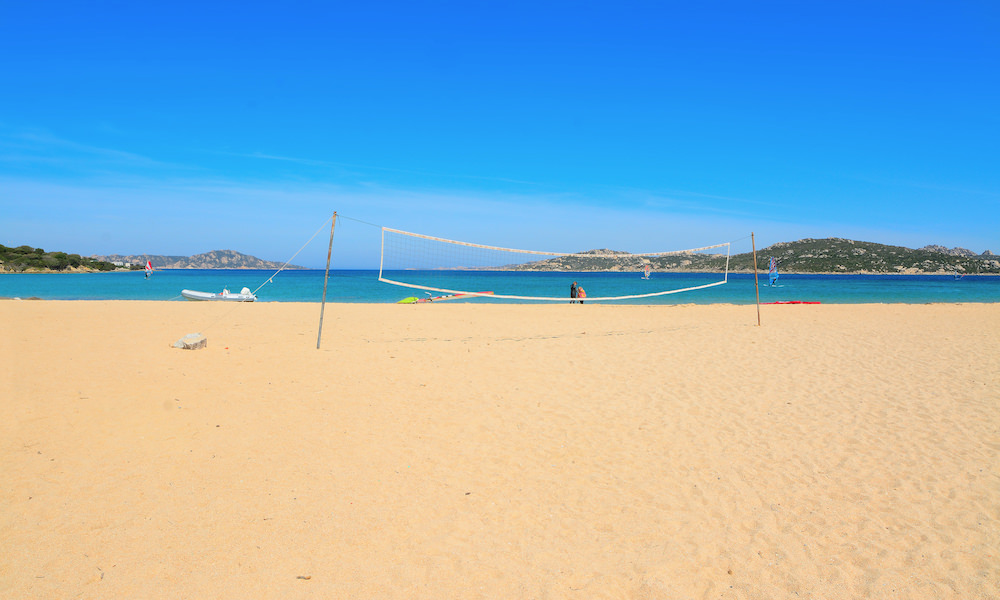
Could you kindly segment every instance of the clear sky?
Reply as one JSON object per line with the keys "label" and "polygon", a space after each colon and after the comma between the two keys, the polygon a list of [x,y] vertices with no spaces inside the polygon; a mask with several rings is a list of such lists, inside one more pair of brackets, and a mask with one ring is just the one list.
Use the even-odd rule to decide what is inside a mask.
{"label": "clear sky", "polygon": [[[0,242],[85,254],[193,254],[230,248],[271,260],[286,260],[338,210],[335,267],[376,266],[379,225],[481,243],[551,251],[609,248],[639,252],[670,250],[744,238],[754,230],[758,246],[804,238],[839,237],[914,247],[937,244],[1000,252],[1000,2],[877,2],[543,2],[24,2],[0,1]],[[326,260],[324,232],[294,262],[319,268]]]}

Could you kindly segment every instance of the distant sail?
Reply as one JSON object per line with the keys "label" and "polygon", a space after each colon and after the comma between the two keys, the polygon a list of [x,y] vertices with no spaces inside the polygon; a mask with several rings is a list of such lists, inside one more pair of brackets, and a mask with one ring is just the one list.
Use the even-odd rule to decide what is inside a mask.
{"label": "distant sail", "polygon": [[779,277],[777,270],[777,262],[775,257],[770,257],[769,264],[769,286],[775,286],[776,282]]}
{"label": "distant sail", "polygon": [[152,269],[151,262],[152,261],[148,260],[145,266],[145,276],[148,278],[151,273]]}
{"label": "distant sail", "polygon": [[644,272],[643,279],[649,279],[650,277],[651,269],[651,265],[647,262],[644,266]]}

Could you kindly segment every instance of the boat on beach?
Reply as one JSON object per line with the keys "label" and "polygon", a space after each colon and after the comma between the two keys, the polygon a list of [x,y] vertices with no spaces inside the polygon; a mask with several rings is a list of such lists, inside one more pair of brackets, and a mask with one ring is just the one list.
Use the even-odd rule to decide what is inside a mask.
{"label": "boat on beach", "polygon": [[257,298],[246,286],[238,293],[234,293],[225,288],[219,293],[205,292],[185,289],[181,291],[181,295],[188,300],[199,301],[223,301],[246,302],[254,302]]}

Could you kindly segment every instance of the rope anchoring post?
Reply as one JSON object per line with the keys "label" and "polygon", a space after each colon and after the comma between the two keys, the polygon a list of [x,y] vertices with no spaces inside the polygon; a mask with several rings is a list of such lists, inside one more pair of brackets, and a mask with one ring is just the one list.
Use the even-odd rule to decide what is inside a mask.
{"label": "rope anchoring post", "polygon": [[316,348],[320,350],[326,297],[327,293],[329,273],[332,251],[332,247],[337,216],[337,212],[335,211],[332,218],[331,229],[326,265],[320,315]]}

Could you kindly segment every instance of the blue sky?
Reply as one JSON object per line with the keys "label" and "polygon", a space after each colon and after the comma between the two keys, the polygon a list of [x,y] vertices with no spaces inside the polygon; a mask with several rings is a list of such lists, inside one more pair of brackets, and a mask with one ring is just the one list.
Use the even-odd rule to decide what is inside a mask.
{"label": "blue sky", "polygon": [[[378,225],[500,246],[556,251],[610,248],[640,252],[671,250],[745,238],[753,230],[759,246],[808,237],[840,237],[915,247],[934,243],[1000,253],[1000,3],[992,2],[909,2],[298,2],[282,3],[0,2],[0,243],[89,254],[192,254],[226,248],[284,261],[338,210],[335,267],[362,267],[378,264]],[[326,259],[323,233],[294,262],[319,267]]]}

